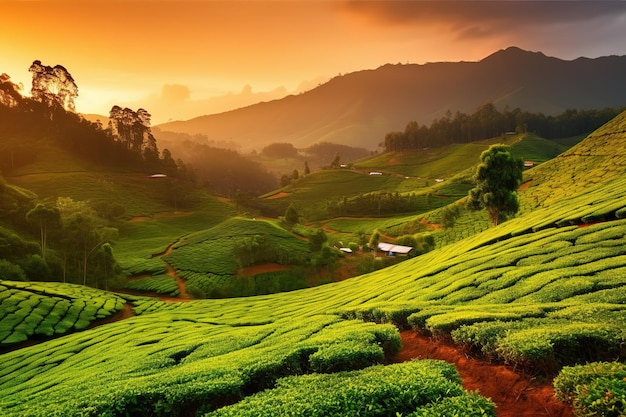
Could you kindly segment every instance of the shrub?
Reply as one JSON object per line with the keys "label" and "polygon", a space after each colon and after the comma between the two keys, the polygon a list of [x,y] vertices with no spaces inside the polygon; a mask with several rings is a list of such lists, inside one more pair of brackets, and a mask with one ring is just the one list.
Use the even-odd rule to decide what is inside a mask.
{"label": "shrub", "polygon": [[[332,374],[316,374],[283,378],[278,381],[275,388],[248,397],[236,404],[218,409],[204,417],[251,416],[300,416],[305,417],[381,416],[404,415],[417,411],[416,416],[429,415],[465,415],[465,407],[470,407],[473,416],[495,416],[493,404],[488,399],[481,399],[475,394],[468,394],[462,390],[460,378],[453,365],[438,361],[424,360],[386,366],[374,366],[359,371],[343,372]],[[485,414],[478,414],[476,410],[483,406]],[[449,414],[436,414],[438,410],[448,410]],[[430,413],[424,414],[424,410],[431,410]]]}
{"label": "shrub", "polygon": [[619,417],[626,414],[626,365],[614,362],[596,362],[587,364],[570,367],[564,367],[553,382],[557,398],[571,403],[577,415],[604,417]]}
{"label": "shrub", "polygon": [[384,358],[383,349],[379,346],[369,344],[358,341],[344,341],[346,342],[336,343],[322,348],[310,356],[310,362],[311,368],[314,372],[327,373],[362,369],[369,366],[382,362]]}
{"label": "shrub", "polygon": [[13,281],[26,281],[27,279],[26,275],[23,269],[18,265],[16,265],[4,259],[0,259],[0,278]]}

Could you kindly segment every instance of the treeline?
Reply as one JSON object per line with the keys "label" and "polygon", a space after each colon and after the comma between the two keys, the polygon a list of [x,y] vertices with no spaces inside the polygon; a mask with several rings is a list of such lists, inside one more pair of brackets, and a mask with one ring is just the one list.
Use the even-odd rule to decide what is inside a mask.
{"label": "treeline", "polygon": [[33,78],[32,98],[21,95],[21,87],[11,81],[7,74],[0,74],[0,149],[0,172],[7,173],[35,161],[38,149],[48,143],[53,143],[81,158],[97,163],[112,166],[121,169],[143,170],[147,172],[162,172],[172,176],[180,176],[178,165],[172,158],[170,152],[166,149],[160,154],[150,130],[150,114],[141,108],[136,112],[114,106],[111,112],[111,122],[106,129],[99,123],[93,123],[74,112],[73,100],[77,95],[77,87],[66,69],[58,65],[54,67],[44,66],[36,60],[31,67]]}
{"label": "treeline", "polygon": [[576,136],[590,133],[621,113],[624,109],[607,108],[600,110],[580,110],[570,109],[557,116],[547,116],[541,113],[531,113],[517,108],[513,110],[506,109],[499,111],[491,102],[480,107],[472,114],[458,112],[453,116],[449,110],[442,119],[434,119],[429,128],[414,121],[409,122],[403,131],[388,132],[380,146],[387,152],[410,150],[417,150],[430,147],[437,147],[454,143],[468,143],[495,137],[512,132],[519,133],[531,132],[546,139],[556,139]]}
{"label": "treeline", "polygon": [[384,216],[403,213],[416,212],[422,212],[445,205],[448,201],[437,202],[437,198],[430,194],[404,194],[388,192],[379,192],[361,195],[354,197],[330,201],[327,206],[327,211],[330,216]]}
{"label": "treeline", "polygon": [[299,150],[292,143],[273,143],[263,148],[260,153],[263,156],[274,158],[298,158],[311,161],[315,164],[329,164],[339,155],[342,162],[351,162],[367,156],[371,153],[367,149],[328,142],[321,142]]}
{"label": "treeline", "polygon": [[[54,203],[41,203],[35,195],[9,185],[0,176],[0,216],[7,227],[0,226],[0,278],[13,280],[62,281],[105,288],[122,273],[114,259],[111,244],[118,236],[118,229],[111,226],[111,221],[102,217],[97,211],[86,202],[73,200],[69,198],[58,198]],[[37,241],[29,240],[23,236],[37,236]],[[26,232],[18,234],[13,230],[18,230]]]}

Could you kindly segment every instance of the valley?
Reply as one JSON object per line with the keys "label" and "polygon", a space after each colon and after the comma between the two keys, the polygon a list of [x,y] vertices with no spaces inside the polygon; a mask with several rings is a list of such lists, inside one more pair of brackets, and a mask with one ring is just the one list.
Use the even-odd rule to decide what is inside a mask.
{"label": "valley", "polygon": [[[0,415],[8,417],[79,416],[348,416],[554,416],[619,415],[624,412],[626,371],[626,175],[626,112],[622,111],[590,132],[551,140],[526,131],[511,132],[476,141],[441,143],[428,148],[387,150],[340,164],[340,158],[300,175],[301,158],[248,157],[230,150],[216,151],[214,160],[222,159],[215,182],[195,176],[192,167],[157,149],[148,125],[138,126],[148,146],[142,155],[128,148],[112,134],[70,112],[26,100],[0,108],[0,168],[0,361]],[[516,167],[515,210],[502,210],[502,220],[495,224],[483,206],[473,211],[469,203],[481,169],[494,149],[513,163],[498,170],[500,178]],[[264,178],[289,177],[269,191],[255,192],[268,184],[237,188],[256,175]],[[236,154],[235,162],[228,172],[228,156]],[[25,152],[29,146],[46,152]]]}

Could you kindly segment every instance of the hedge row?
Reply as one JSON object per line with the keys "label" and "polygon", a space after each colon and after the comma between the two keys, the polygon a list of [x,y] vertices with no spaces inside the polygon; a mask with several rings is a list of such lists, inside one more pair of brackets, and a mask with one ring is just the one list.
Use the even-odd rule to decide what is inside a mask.
{"label": "hedge row", "polygon": [[195,317],[164,302],[161,310],[97,328],[87,333],[78,333],[38,345],[5,354],[0,372],[0,406],[6,416],[104,416],[144,415],[163,416],[187,415],[191,410],[208,411],[274,386],[277,380],[286,376],[325,371],[351,371],[381,363],[386,353],[392,356],[400,346],[400,336],[393,326],[342,320],[332,315],[311,316],[299,324],[289,320],[273,323],[249,324],[234,326],[211,322],[220,320],[202,313],[197,306]]}
{"label": "hedge row", "polygon": [[285,416],[322,417],[407,415],[412,416],[429,416],[458,415],[459,410],[463,410],[463,416],[495,416],[495,405],[485,398],[463,391],[460,378],[453,365],[438,361],[424,360],[386,366],[375,366],[359,371],[287,377],[279,380],[274,388],[248,397],[236,404],[205,414],[205,417]]}
{"label": "hedge row", "polygon": [[0,280],[0,346],[8,347],[27,340],[36,336],[52,336],[66,333],[73,330],[81,330],[97,319],[105,318],[122,309],[125,300],[117,296],[77,285],[68,284],[19,282],[5,281]]}
{"label": "hedge row", "polygon": [[126,285],[126,288],[133,290],[140,291],[155,292],[159,294],[164,294],[172,296],[176,296],[180,294],[179,288],[175,278],[165,275],[155,275],[157,276],[152,276],[129,281]]}

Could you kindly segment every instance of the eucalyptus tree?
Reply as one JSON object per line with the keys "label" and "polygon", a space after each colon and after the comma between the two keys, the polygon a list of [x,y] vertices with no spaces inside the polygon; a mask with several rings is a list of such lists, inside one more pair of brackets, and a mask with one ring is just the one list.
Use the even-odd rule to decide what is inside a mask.
{"label": "eucalyptus tree", "polygon": [[45,262],[46,254],[48,235],[50,228],[60,227],[60,213],[58,207],[50,207],[40,203],[26,213],[26,218],[28,222],[38,227],[40,234],[41,256]]}
{"label": "eucalyptus tree", "polygon": [[78,88],[73,78],[66,68],[60,65],[51,66],[43,65],[40,60],[35,60],[30,67],[28,71],[32,73],[32,84],[31,95],[34,100],[41,102],[50,107],[57,105],[68,111],[75,112],[75,104],[74,100],[78,97]]}
{"label": "eucalyptus tree", "polygon": [[136,111],[129,108],[122,108],[116,105],[111,108],[109,115],[109,130],[114,140],[118,141],[127,149],[137,153],[145,157],[150,156],[158,158],[158,151],[155,138],[152,133],[150,125],[151,121],[151,114],[146,110],[141,108]]}
{"label": "eucalyptus tree", "polygon": [[20,93],[20,85],[16,84],[11,81],[10,76],[3,72],[0,76],[0,104],[9,107],[16,107],[23,99]]}
{"label": "eucalyptus tree", "polygon": [[64,280],[65,282],[67,260],[73,258],[78,261],[80,273],[83,285],[87,285],[87,273],[90,258],[107,243],[110,243],[118,237],[118,229],[104,226],[97,214],[85,201],[75,201],[67,197],[57,199],[57,205],[61,217],[63,238],[62,241]]}

